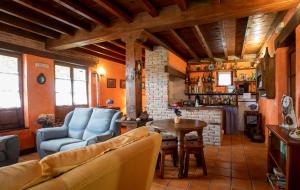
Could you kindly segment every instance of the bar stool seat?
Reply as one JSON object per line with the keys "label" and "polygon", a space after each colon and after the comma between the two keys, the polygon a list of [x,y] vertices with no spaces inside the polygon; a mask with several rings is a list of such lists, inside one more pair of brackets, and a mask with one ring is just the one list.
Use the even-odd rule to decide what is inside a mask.
{"label": "bar stool seat", "polygon": [[202,166],[203,170],[203,173],[206,177],[207,173],[207,170],[205,161],[203,148],[204,148],[203,144],[201,143],[197,140],[185,140],[184,147],[184,155],[185,153],[184,160],[185,164],[184,169],[184,176],[186,177],[188,176],[189,164],[189,158],[190,154],[194,154],[196,158],[197,164],[198,167]]}
{"label": "bar stool seat", "polygon": [[177,141],[175,140],[170,140],[166,141],[162,141],[160,152],[159,158],[160,162],[160,177],[163,178],[164,178],[164,170],[165,156],[168,155],[172,155],[173,161],[173,166],[176,167],[177,160],[178,156],[177,147]]}

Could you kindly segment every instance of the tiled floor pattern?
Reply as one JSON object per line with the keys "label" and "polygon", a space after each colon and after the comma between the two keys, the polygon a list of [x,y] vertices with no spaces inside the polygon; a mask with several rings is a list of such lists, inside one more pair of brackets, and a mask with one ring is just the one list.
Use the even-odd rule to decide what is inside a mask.
{"label": "tiled floor pattern", "polygon": [[202,176],[202,169],[197,167],[193,156],[190,158],[193,160],[190,164],[189,177],[185,179],[177,179],[177,168],[172,167],[172,162],[170,157],[167,158],[165,172],[165,179],[160,179],[158,171],[156,173],[151,190],[268,190],[272,188],[266,182],[267,147],[262,143],[251,143],[247,137],[240,135],[226,136],[225,134],[223,141],[223,145],[219,147],[209,146],[205,146],[205,157],[208,170],[208,176]]}
{"label": "tiled floor pattern", "polygon": [[[160,179],[157,170],[152,185],[151,190],[268,190],[272,188],[266,183],[266,159],[267,147],[262,143],[251,143],[247,137],[241,135],[225,136],[223,138],[223,143],[221,147],[209,146],[205,146],[205,155],[208,172],[208,176],[202,176],[202,168],[197,168],[194,157],[192,155],[190,164],[189,177],[184,179],[177,179],[177,173],[178,169],[172,166],[172,162],[170,157],[167,157],[165,171],[165,179]],[[31,153],[33,154],[24,155],[20,157],[20,162],[29,160],[38,159],[37,153]]]}

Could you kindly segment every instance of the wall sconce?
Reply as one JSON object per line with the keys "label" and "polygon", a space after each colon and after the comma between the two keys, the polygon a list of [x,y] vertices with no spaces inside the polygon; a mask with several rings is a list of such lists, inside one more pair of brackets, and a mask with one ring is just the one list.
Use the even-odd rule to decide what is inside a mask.
{"label": "wall sconce", "polygon": [[101,78],[104,77],[104,76],[106,72],[104,69],[105,68],[100,67],[97,69],[97,73]]}

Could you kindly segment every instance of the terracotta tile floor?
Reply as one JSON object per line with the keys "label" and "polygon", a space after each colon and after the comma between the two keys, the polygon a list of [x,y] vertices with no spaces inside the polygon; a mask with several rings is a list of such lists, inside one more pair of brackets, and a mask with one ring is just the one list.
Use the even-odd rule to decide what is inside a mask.
{"label": "terracotta tile floor", "polygon": [[[165,179],[160,179],[157,170],[152,185],[151,190],[268,190],[272,188],[266,183],[266,162],[267,147],[262,143],[251,143],[247,137],[240,135],[236,135],[228,136],[224,135],[223,140],[223,145],[219,147],[213,146],[206,146],[204,150],[205,152],[205,156],[208,172],[208,176],[203,176],[201,168],[197,168],[195,160],[193,156],[191,158],[189,173],[189,177],[184,179],[177,179],[177,168],[174,168],[170,157],[167,157],[165,165]],[[31,154],[25,155],[20,157],[20,162],[39,158],[36,152]]]}
{"label": "terracotta tile floor", "polygon": [[192,155],[191,159],[189,173],[189,177],[184,179],[177,179],[177,173],[178,169],[173,167],[171,157],[166,157],[165,179],[160,179],[158,170],[155,175],[151,190],[228,190],[271,190],[271,188],[266,181],[267,147],[262,143],[253,143],[246,137],[242,135],[236,135],[228,136],[224,135],[223,140],[223,145],[219,147],[211,146],[206,146],[204,150],[205,152],[205,156],[208,172],[208,176],[202,176],[202,168],[197,168],[194,157]]}

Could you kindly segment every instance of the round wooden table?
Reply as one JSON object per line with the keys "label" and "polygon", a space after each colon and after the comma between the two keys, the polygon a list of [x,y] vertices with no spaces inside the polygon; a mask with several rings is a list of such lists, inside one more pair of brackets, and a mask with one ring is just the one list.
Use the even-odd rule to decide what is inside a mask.
{"label": "round wooden table", "polygon": [[202,134],[203,128],[207,126],[206,122],[198,120],[188,119],[182,119],[181,118],[180,123],[176,124],[174,123],[174,119],[166,119],[162,120],[157,120],[153,121],[152,127],[155,129],[159,131],[172,131],[176,133],[178,140],[178,144],[179,164],[179,170],[178,177],[181,178],[183,177],[184,161],[184,140],[185,134],[190,133],[188,132],[196,131],[198,135],[198,139],[203,145],[203,141]]}

